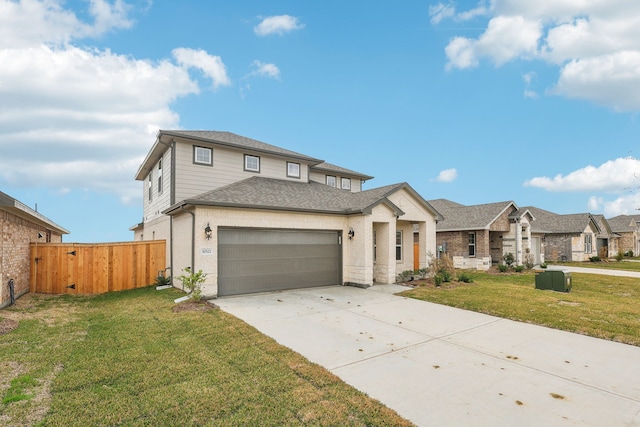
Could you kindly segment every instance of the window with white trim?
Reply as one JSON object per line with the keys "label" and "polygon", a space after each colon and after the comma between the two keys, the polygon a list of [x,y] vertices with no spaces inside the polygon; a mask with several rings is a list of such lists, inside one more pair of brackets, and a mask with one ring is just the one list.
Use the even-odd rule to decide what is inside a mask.
{"label": "window with white trim", "polygon": [[256,172],[260,172],[260,157],[256,156],[248,155],[244,154],[244,170],[247,171]]}
{"label": "window with white trim", "polygon": [[341,178],[341,188],[346,190],[350,190],[351,188],[351,180],[348,178]]}
{"label": "window with white trim", "polygon": [[337,183],[336,178],[335,176],[327,175],[326,178],[326,183],[327,185],[332,187],[336,187]]}
{"label": "window with white trim", "polygon": [[161,158],[158,163],[158,194],[162,194],[163,188],[163,182],[162,163],[162,158]]}
{"label": "window with white trim", "polygon": [[592,235],[590,234],[586,234],[584,237],[584,252],[587,253],[591,253],[592,251]]}
{"label": "window with white trim", "polygon": [[401,262],[402,258],[402,242],[403,238],[402,231],[396,231],[396,260]]}
{"label": "window with white trim", "polygon": [[475,232],[471,232],[468,236],[468,253],[470,257],[475,257],[476,253],[476,234]]}
{"label": "window with white trim", "polygon": [[151,201],[152,201],[152,190],[153,176],[152,171],[150,171],[148,177],[148,200]]}
{"label": "window with white trim", "polygon": [[193,162],[196,164],[206,165],[213,166],[212,152],[212,148],[198,146],[194,146],[194,153]]}
{"label": "window with white trim", "polygon": [[289,177],[300,178],[300,164],[298,163],[291,162],[287,162],[287,176]]}

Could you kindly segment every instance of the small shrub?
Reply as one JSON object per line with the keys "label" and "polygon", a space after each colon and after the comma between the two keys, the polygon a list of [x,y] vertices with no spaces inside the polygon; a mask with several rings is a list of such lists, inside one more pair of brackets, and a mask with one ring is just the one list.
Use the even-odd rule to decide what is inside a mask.
{"label": "small shrub", "polygon": [[434,277],[434,282],[436,287],[442,286],[441,285],[443,281],[443,277],[441,275],[437,274]]}
{"label": "small shrub", "polygon": [[525,251],[526,253],[524,257],[524,265],[526,269],[532,269],[534,265],[534,257],[531,253],[529,248],[528,247]]}
{"label": "small shrub", "polygon": [[455,270],[452,259],[448,255],[444,254],[438,259],[432,256],[430,259],[430,262],[428,271],[434,278],[439,275],[444,282],[450,282],[455,275]]}
{"label": "small shrub", "polygon": [[514,255],[511,253],[506,253],[508,254],[504,255],[504,260],[505,264],[509,267],[514,263],[515,259]]}
{"label": "small shrub", "polygon": [[622,251],[618,251],[618,252],[615,257],[615,260],[619,262],[622,261],[624,257],[624,253]]}
{"label": "small shrub", "polygon": [[473,281],[473,280],[470,275],[464,272],[458,274],[458,281],[461,282],[468,283],[472,283]]}
{"label": "small shrub", "polygon": [[410,270],[405,270],[398,276],[399,282],[404,282],[413,281],[414,279],[414,271]]}
{"label": "small shrub", "polygon": [[625,256],[629,257],[633,257],[634,255],[634,254],[633,250],[630,250],[626,252],[625,255]]}
{"label": "small shrub", "polygon": [[171,284],[171,280],[169,277],[161,276],[157,276],[155,283],[156,286],[164,286],[169,285]]}
{"label": "small shrub", "polygon": [[198,301],[202,298],[202,293],[201,286],[205,283],[206,274],[200,270],[196,273],[192,272],[190,267],[187,267],[182,270],[186,273],[176,278],[182,282],[183,286],[189,290],[189,294],[193,300]]}
{"label": "small shrub", "polygon": [[515,271],[519,273],[523,271],[525,267],[524,265],[518,265],[514,267]]}
{"label": "small shrub", "polygon": [[446,269],[441,269],[440,274],[438,275],[442,276],[444,282],[451,282],[453,278],[453,276],[451,272]]}
{"label": "small shrub", "polygon": [[547,268],[547,264],[543,262],[543,263],[540,264],[540,268],[545,269]]}
{"label": "small shrub", "polygon": [[507,271],[508,270],[508,266],[505,264],[498,264],[498,267],[499,271],[503,273]]}
{"label": "small shrub", "polygon": [[590,262],[599,262],[601,260],[599,256],[593,256],[589,258]]}

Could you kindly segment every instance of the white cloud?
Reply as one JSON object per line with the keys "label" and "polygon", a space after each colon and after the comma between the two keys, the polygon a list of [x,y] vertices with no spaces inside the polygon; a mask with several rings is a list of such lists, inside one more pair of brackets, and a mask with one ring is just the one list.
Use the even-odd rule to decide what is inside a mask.
{"label": "white cloud", "polygon": [[492,0],[488,7],[481,1],[477,7],[462,12],[454,11],[452,7],[440,4],[432,9],[431,21],[435,25],[448,18],[459,22],[469,18],[484,15],[489,15],[486,30],[476,38],[454,36],[445,48],[448,69],[457,68],[463,69],[477,67],[482,60],[488,60],[499,66],[512,60],[539,60],[557,66],[559,71],[559,80],[552,93],[593,102],[620,110],[631,111],[640,111],[640,97],[638,93],[640,78],[640,2],[633,0],[542,0],[532,1],[510,0]]}
{"label": "white cloud", "polygon": [[441,182],[450,182],[454,181],[457,177],[457,171],[454,167],[449,169],[443,170],[437,175],[436,181]]}
{"label": "white cloud", "polygon": [[605,216],[608,218],[620,215],[638,215],[640,208],[640,192],[636,191],[635,192],[623,195],[611,201],[601,201],[601,208]]}
{"label": "white cloud", "polygon": [[608,161],[597,167],[590,165],[570,173],[565,176],[559,174],[552,178],[546,177],[536,177],[526,181],[525,186],[541,188],[548,191],[559,192],[591,191],[622,192],[638,184],[638,179],[640,172],[640,160],[632,158],[619,158],[614,160]]}
{"label": "white cloud", "polygon": [[446,5],[442,3],[438,3],[437,5],[433,5],[429,6],[429,14],[431,18],[431,24],[437,24],[444,19],[452,17],[455,15],[455,8],[451,5]]}
{"label": "white cloud", "polygon": [[170,108],[175,99],[200,92],[199,83],[190,77],[188,68],[195,67],[212,79],[214,87],[230,84],[222,60],[203,51],[181,48],[174,50],[175,63],[170,59],[154,61],[114,53],[110,51],[75,46],[74,41],[82,37],[99,35],[107,31],[133,25],[127,14],[130,7],[120,0],[111,3],[95,0],[90,3],[88,14],[94,23],[86,23],[56,0],[23,0],[19,2],[0,0],[0,84],[0,180],[16,186],[46,186],[57,192],[67,192],[71,189],[83,188],[117,194],[123,202],[140,201],[140,184],[133,180],[133,176],[160,128],[179,128],[179,116]]}
{"label": "white cloud", "polygon": [[231,84],[229,77],[227,76],[226,67],[219,56],[213,56],[202,50],[196,50],[188,48],[175,48],[172,52],[177,61],[182,65],[199,69],[207,76],[213,80],[213,87],[216,88],[222,85],[227,86]]}
{"label": "white cloud", "polygon": [[274,64],[270,63],[264,63],[258,60],[254,60],[251,65],[254,70],[250,74],[260,76],[276,79],[280,79],[280,71],[278,67]]}
{"label": "white cloud", "polygon": [[490,20],[487,30],[477,40],[463,37],[455,37],[449,44],[445,50],[449,61],[448,68],[467,68],[477,66],[480,58],[484,57],[492,59],[495,64],[499,66],[515,58],[535,56],[537,45],[541,32],[541,22],[528,20],[520,16],[499,16]]}
{"label": "white cloud", "polygon": [[258,25],[254,27],[254,32],[259,36],[265,36],[273,34],[282,35],[291,31],[304,28],[304,24],[301,23],[298,18],[288,15],[281,15],[277,16],[272,16],[264,18]]}

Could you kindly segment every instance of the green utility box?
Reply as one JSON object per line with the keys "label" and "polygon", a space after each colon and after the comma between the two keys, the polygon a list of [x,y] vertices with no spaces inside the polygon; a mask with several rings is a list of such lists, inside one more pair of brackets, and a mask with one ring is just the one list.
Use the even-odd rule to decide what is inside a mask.
{"label": "green utility box", "polygon": [[572,280],[570,272],[562,270],[549,270],[537,274],[535,280],[535,289],[552,290],[560,292],[570,292],[572,287]]}

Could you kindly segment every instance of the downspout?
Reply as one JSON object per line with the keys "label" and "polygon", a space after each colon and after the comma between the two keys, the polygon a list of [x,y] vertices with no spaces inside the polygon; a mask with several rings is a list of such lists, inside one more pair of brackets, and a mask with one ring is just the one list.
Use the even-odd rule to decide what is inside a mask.
{"label": "downspout", "polygon": [[[166,143],[162,142],[161,138],[157,138],[159,143],[166,146],[170,148],[170,152],[171,156],[170,163],[171,167],[170,172],[170,194],[169,207],[176,203],[175,202],[175,146],[176,144],[174,139],[171,140],[171,144]],[[171,271],[171,276],[173,280],[174,253],[173,236],[173,216],[171,216],[170,221],[170,237],[169,248],[170,252],[169,261],[169,267]]]}

